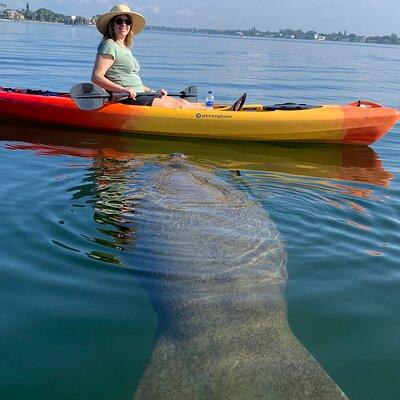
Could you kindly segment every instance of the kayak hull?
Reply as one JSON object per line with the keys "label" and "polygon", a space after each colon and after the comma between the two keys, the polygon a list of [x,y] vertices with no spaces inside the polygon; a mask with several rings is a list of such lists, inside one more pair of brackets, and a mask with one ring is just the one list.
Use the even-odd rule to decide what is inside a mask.
{"label": "kayak hull", "polygon": [[111,103],[98,110],[92,111],[80,110],[67,95],[51,96],[0,91],[0,120],[24,121],[55,126],[64,126],[110,132],[135,133],[181,137],[258,141],[287,141],[368,144],[374,143],[390,130],[400,117],[398,110],[381,106],[372,102],[352,103],[345,105],[327,105],[311,109],[286,111],[282,110],[263,111],[261,105],[251,105],[238,112],[219,109],[205,110],[167,109],[163,108],[127,105],[119,103]]}

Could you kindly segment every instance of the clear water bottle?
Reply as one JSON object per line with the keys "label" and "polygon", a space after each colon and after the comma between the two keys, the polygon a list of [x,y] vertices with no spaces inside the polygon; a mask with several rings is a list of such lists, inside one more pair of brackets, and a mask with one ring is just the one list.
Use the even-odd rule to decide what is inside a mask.
{"label": "clear water bottle", "polygon": [[214,97],[212,93],[212,91],[208,91],[208,93],[205,100],[205,105],[207,109],[213,109],[214,105],[214,101],[215,101]]}

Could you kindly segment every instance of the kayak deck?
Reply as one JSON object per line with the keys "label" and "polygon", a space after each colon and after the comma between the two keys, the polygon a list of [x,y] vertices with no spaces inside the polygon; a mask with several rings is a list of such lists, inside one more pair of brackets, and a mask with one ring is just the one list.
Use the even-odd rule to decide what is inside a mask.
{"label": "kayak deck", "polygon": [[301,109],[280,109],[276,107],[267,107],[257,104],[245,105],[241,111],[232,111],[224,110],[222,105],[210,110],[171,109],[111,103],[98,110],[92,111],[79,110],[68,94],[54,95],[19,93],[0,90],[0,120],[17,120],[56,126],[62,126],[111,132],[134,133],[180,137],[258,141],[296,141],[365,144],[374,143],[390,130],[400,117],[400,112],[396,109],[383,107],[378,104],[366,101],[356,102],[344,105],[326,105]]}

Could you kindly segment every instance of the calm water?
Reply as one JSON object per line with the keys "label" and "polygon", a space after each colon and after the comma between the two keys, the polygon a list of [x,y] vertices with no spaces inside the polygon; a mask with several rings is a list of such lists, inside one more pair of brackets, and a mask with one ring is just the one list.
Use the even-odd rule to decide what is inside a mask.
{"label": "calm water", "polygon": [[[259,202],[274,221],[286,244],[288,279],[286,291],[289,323],[296,336],[351,399],[400,399],[399,367],[400,363],[400,212],[399,125],[373,147],[228,143],[98,135],[16,125],[0,124],[1,237],[0,292],[0,399],[130,399],[138,384],[155,338],[158,318],[146,293],[139,284],[135,271],[140,271],[140,265],[123,262],[137,235],[129,223],[130,210],[135,200],[133,160],[181,151],[198,164],[216,169],[217,173],[226,176],[231,169],[241,171],[232,184]],[[342,102],[363,98],[399,107],[400,65],[400,47],[335,43],[241,39],[221,37],[144,33],[137,40],[135,51],[141,63],[144,82],[150,86],[179,90],[190,84],[197,85],[202,96],[211,88],[219,101],[230,101],[246,90],[250,102],[273,103],[292,100],[311,103]],[[75,83],[88,81],[99,36],[94,28],[0,21],[0,86],[39,88],[66,91]]]}

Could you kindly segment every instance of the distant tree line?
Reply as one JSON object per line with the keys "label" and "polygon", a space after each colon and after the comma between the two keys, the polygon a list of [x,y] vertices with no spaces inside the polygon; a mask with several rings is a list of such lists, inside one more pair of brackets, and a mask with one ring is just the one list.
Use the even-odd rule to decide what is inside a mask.
{"label": "distant tree line", "polygon": [[[400,44],[400,38],[394,33],[390,35],[378,36],[371,36],[357,35],[353,33],[349,34],[345,31],[343,33],[340,31],[337,33],[320,33],[313,31],[303,32],[302,30],[282,29],[277,32],[260,32],[261,36],[264,34],[275,37],[281,37],[297,39],[304,39],[323,38],[330,41],[352,42],[375,43],[396,44]],[[249,30],[249,36],[252,36],[252,32]]]}
{"label": "distant tree line", "polygon": [[87,24],[88,22],[86,18],[80,16],[76,16],[74,21],[72,20],[70,15],[59,14],[45,8],[41,8],[35,11],[21,10],[17,10],[23,14],[26,20],[30,20],[44,22],[51,22],[69,24]]}
{"label": "distant tree line", "polygon": [[279,38],[292,39],[315,40],[324,40],[346,42],[374,43],[393,44],[400,44],[400,39],[397,34],[394,33],[390,35],[378,36],[365,36],[357,35],[353,33],[349,34],[346,31],[334,33],[320,33],[316,31],[311,31],[303,32],[301,29],[295,30],[288,28],[273,32],[269,31],[261,31],[255,28],[241,30],[235,29],[218,30],[214,29],[184,28],[172,28],[164,26],[150,26],[145,29],[161,31],[169,31],[195,33],[206,34],[219,34],[248,37],[256,37]]}
{"label": "distant tree line", "polygon": [[[77,24],[81,25],[83,24],[87,24],[90,22],[86,18],[81,16],[76,16],[73,20],[70,15],[66,15],[54,12],[50,10],[45,8],[41,8],[35,11],[30,10],[29,2],[28,2],[25,9],[16,10],[18,17],[14,19],[22,19],[35,21],[46,22],[60,23],[69,24]],[[4,17],[7,13],[7,12],[12,10],[5,9],[3,12]],[[7,7],[6,4],[0,3],[0,6]]]}
{"label": "distant tree line", "polygon": [[[377,36],[362,36],[352,33],[348,35],[346,31],[342,32],[326,34],[313,31],[304,32],[299,29],[295,30],[290,28],[282,29],[276,32],[265,31],[261,31],[253,27],[249,29],[240,30],[236,29],[225,29],[227,30],[213,29],[185,28],[174,28],[163,26],[149,26],[145,28],[151,30],[195,33],[206,34],[219,34],[239,36],[254,37],[283,38],[287,39],[320,40],[347,42],[375,43],[392,44],[400,44],[400,39],[397,34],[393,33],[391,35]],[[23,19],[35,21],[82,25],[95,22],[99,15],[94,16],[89,20],[81,16],[76,16],[72,19],[70,15],[59,14],[45,8],[41,8],[35,11],[30,10],[29,1],[24,9],[16,11]],[[7,7],[5,3],[0,3],[0,7]],[[7,11],[12,11],[7,9],[3,11],[3,15],[6,15]]]}

